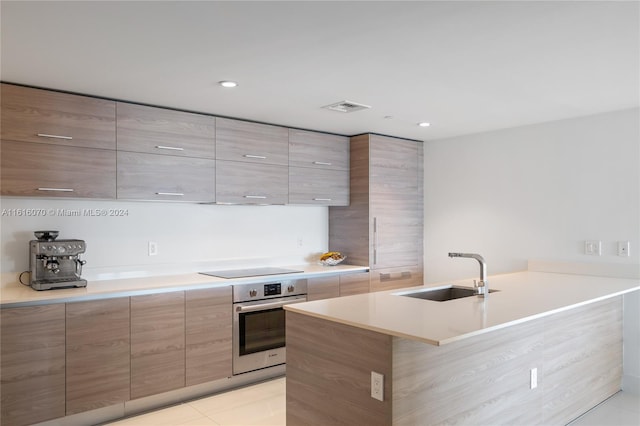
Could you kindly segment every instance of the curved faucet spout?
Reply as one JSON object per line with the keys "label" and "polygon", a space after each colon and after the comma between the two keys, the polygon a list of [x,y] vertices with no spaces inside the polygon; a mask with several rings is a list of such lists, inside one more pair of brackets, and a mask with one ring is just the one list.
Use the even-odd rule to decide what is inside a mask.
{"label": "curved faucet spout", "polygon": [[489,293],[487,277],[487,267],[486,263],[484,259],[481,255],[473,253],[463,253],[452,252],[448,253],[448,257],[458,257],[471,258],[475,259],[479,262],[480,268],[480,281],[476,285],[478,291],[478,295],[485,296]]}

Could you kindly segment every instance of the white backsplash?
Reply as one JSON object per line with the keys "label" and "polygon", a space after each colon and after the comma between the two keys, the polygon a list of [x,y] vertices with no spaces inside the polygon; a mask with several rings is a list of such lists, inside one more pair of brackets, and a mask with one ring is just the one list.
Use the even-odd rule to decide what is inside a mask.
{"label": "white backsplash", "polygon": [[[242,206],[177,203],[44,199],[9,197],[0,197],[2,257],[1,270],[3,277],[11,276],[28,269],[28,242],[34,238],[33,232],[37,230],[60,230],[59,239],[84,239],[87,243],[87,252],[82,256],[87,262],[82,276],[89,279],[105,279],[123,277],[158,275],[250,266],[294,265],[309,263],[320,253],[327,250],[327,207],[309,206]],[[157,242],[158,255],[148,256],[148,241]],[[117,211],[121,216],[110,216]]]}

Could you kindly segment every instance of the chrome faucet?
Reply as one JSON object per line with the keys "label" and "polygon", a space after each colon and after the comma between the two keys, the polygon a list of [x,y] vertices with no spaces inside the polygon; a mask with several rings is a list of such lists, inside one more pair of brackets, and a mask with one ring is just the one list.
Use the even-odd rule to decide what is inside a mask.
{"label": "chrome faucet", "polygon": [[474,279],[474,287],[478,296],[485,297],[489,294],[489,290],[487,278],[487,267],[486,263],[484,259],[481,255],[473,253],[448,253],[448,257],[458,257],[471,258],[475,259],[479,262],[480,266],[480,278],[479,282]]}

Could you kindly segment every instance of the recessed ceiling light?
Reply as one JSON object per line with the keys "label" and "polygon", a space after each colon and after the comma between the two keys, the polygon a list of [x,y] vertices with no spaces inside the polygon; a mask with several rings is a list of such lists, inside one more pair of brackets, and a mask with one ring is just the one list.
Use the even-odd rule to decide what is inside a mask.
{"label": "recessed ceiling light", "polygon": [[430,123],[426,122],[419,122],[417,125],[421,127],[429,127],[430,125]]}
{"label": "recessed ceiling light", "polygon": [[234,81],[220,81],[218,84],[223,87],[227,88],[231,88],[239,86],[238,85],[238,83]]}

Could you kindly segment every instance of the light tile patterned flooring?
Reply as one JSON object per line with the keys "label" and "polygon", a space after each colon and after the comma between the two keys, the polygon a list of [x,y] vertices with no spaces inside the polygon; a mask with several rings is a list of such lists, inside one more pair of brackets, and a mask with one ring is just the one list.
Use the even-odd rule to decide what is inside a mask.
{"label": "light tile patterned flooring", "polygon": [[[285,378],[279,378],[269,381],[177,405],[110,423],[111,426],[269,426],[286,425],[285,389]],[[627,393],[620,392],[570,424],[572,426],[640,426],[640,396]]]}

